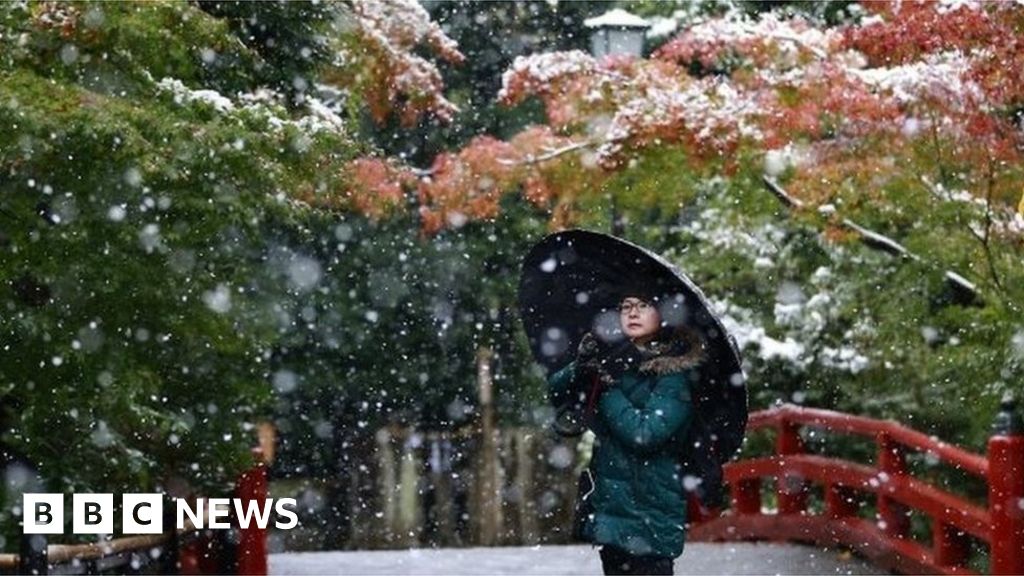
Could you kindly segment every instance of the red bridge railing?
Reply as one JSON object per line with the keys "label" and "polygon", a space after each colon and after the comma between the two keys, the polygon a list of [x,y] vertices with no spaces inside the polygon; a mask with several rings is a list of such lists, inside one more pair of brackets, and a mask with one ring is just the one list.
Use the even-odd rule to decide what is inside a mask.
{"label": "red bridge railing", "polygon": [[[1011,399],[1006,399],[994,425],[985,456],[974,454],[894,422],[790,405],[751,414],[747,429],[753,431],[772,427],[776,433],[774,455],[732,462],[725,466],[725,480],[731,495],[731,510],[693,519],[688,539],[708,541],[735,540],[789,540],[848,546],[883,567],[905,573],[972,574],[967,566],[971,536],[989,546],[989,570],[994,574],[1024,574],[1024,427]],[[987,505],[981,506],[914,477],[908,470],[906,456],[909,451],[922,451],[987,483]],[[804,427],[871,438],[878,448],[874,467],[806,452],[800,430]],[[931,545],[923,545],[910,537],[910,511],[920,512],[931,519]],[[768,514],[762,507],[761,481],[774,478],[777,512]],[[814,482],[823,488],[824,511],[818,515],[808,512],[808,499]],[[874,495],[877,517],[869,520],[858,516],[861,501]]]}
{"label": "red bridge railing", "polygon": [[[238,528],[233,509],[231,515],[238,541],[228,538],[229,531],[198,529],[190,524],[180,529],[176,527],[173,500],[169,500],[164,520],[167,530],[161,534],[145,536],[130,536],[96,543],[72,545],[50,544],[45,535],[23,535],[20,554],[0,554],[0,574],[44,575],[52,573],[78,573],[95,574],[117,571],[121,573],[136,573],[155,570],[159,573],[188,575],[229,574],[260,576],[268,574],[267,530],[251,522],[247,528]],[[268,498],[267,461],[272,455],[257,447],[252,450],[254,465],[239,476],[235,484],[234,497],[241,499],[247,509],[250,501],[262,502]],[[208,525],[209,508],[203,514],[203,524]]]}

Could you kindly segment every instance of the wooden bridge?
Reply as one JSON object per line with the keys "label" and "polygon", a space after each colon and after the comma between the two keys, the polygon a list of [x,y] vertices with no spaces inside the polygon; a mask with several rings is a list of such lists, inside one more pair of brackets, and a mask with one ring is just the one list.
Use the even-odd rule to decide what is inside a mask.
{"label": "wooden bridge", "polygon": [[[892,421],[882,421],[841,413],[788,405],[751,414],[748,432],[771,428],[776,432],[774,455],[729,463],[724,470],[731,495],[731,509],[724,512],[700,510],[691,501],[692,539],[707,541],[734,540],[802,541],[822,545],[840,545],[852,548],[878,566],[904,573],[969,574],[968,559],[971,538],[988,547],[989,571],[994,574],[1024,574],[1024,426],[1012,400],[1006,399],[995,421],[985,456],[970,453]],[[913,450],[930,456],[934,463],[943,462],[987,484],[987,504],[978,504],[914,477],[908,470],[906,455]],[[874,466],[805,453],[801,430],[806,428],[873,439],[877,450]],[[931,526],[930,543],[921,543],[910,536],[910,517],[915,513],[926,516]],[[762,480],[773,479],[777,510],[767,514],[762,505]],[[808,511],[808,498],[815,483],[823,489],[824,509],[817,514]],[[862,503],[874,499],[876,518],[865,519],[857,515]]]}
{"label": "wooden bridge", "polygon": [[[703,510],[691,500],[688,542],[758,541],[793,542],[852,549],[878,567],[904,573],[972,574],[978,571],[970,553],[982,546],[988,552],[981,568],[993,574],[1024,574],[1024,424],[1012,400],[1006,399],[996,417],[985,456],[972,453],[894,422],[823,410],[788,405],[752,414],[747,428],[750,434],[775,431],[774,454],[731,462],[724,469],[731,498],[727,510]],[[235,530],[236,538],[230,542],[209,533],[183,541],[184,533],[172,532],[133,547],[126,542],[74,549],[58,545],[34,544],[27,536],[20,555],[0,556],[0,572],[14,568],[18,573],[78,572],[95,573],[126,566],[124,559],[161,545],[165,560],[159,567],[161,573],[209,574],[214,573],[267,574],[268,568],[266,534],[263,529]],[[952,493],[913,474],[907,457],[913,453],[926,455],[931,466],[943,464],[972,477],[986,490],[980,499]],[[804,437],[819,433],[858,437],[874,443],[874,462],[869,465],[807,452]],[[257,457],[257,465],[239,479],[236,495],[249,500],[267,498],[266,469]],[[923,540],[911,527],[911,517],[924,518],[931,531]],[[822,503],[816,511],[810,500],[820,491]],[[305,571],[318,563],[304,555]],[[434,550],[435,554],[459,555],[457,550]],[[330,563],[335,568],[340,566],[336,551]],[[537,568],[550,572],[552,565],[540,563]],[[522,566],[509,573],[524,574]],[[400,564],[393,571],[407,572]],[[85,570],[67,569],[72,564]]]}

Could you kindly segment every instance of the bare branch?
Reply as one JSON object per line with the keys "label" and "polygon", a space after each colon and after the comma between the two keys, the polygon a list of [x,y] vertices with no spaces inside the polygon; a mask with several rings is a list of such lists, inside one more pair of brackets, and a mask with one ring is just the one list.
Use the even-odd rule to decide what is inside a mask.
{"label": "bare branch", "polygon": [[988,173],[986,180],[985,219],[984,235],[982,239],[982,244],[986,259],[987,264],[994,284],[1000,292],[1005,292],[1001,282],[995,265],[995,261],[990,240],[993,222],[992,213],[992,198],[994,186],[995,175],[991,156],[989,156]]}
{"label": "bare branch", "polygon": [[844,218],[842,224],[860,234],[864,243],[873,248],[898,256],[914,260],[915,261],[921,261],[920,257],[911,252],[895,240],[861,226],[851,220]]}
{"label": "bare branch", "polygon": [[788,207],[801,209],[805,206],[802,201],[788,194],[774,179],[764,174],[762,178],[768,189],[783,203]]}
{"label": "bare branch", "polygon": [[597,140],[592,139],[574,143],[551,151],[544,154],[537,156],[530,154],[526,155],[523,160],[498,159],[498,162],[508,166],[537,164],[571,152],[593,146],[600,142]]}
{"label": "bare branch", "polygon": [[789,41],[803,47],[820,59],[824,59],[827,58],[827,54],[818,48],[807,43],[797,37],[782,33],[777,32],[772,35],[777,39]]}
{"label": "bare branch", "polygon": [[[847,218],[843,218],[841,222],[843,226],[857,232],[861,237],[862,242],[869,247],[878,250],[906,259],[924,263],[921,257],[915,254],[894,239],[864,227]],[[966,296],[968,300],[982,301],[977,287],[962,276],[947,269],[944,273],[944,277],[953,290]],[[802,207],[803,203],[798,199],[791,196],[776,182],[768,176],[763,176],[763,180],[769,190],[781,201],[789,207]]]}
{"label": "bare branch", "polygon": [[[992,199],[994,184],[994,176],[990,162],[986,190],[986,195],[983,200],[970,195],[968,196],[969,200],[961,200],[974,207],[983,206],[984,226],[979,232],[972,219],[964,224],[959,211],[955,213],[957,224],[962,225],[974,239],[978,241],[981,246],[991,278],[991,283],[999,293],[1006,294],[995,265],[995,258],[992,247],[992,238],[996,227],[1003,223],[997,220],[998,214],[992,204]],[[920,180],[932,194],[944,201],[955,201],[953,195],[934,183],[927,176],[921,175]]]}

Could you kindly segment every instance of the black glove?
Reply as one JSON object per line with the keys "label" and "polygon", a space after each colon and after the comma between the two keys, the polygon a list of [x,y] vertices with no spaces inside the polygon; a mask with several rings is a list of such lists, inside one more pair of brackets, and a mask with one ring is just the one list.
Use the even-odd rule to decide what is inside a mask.
{"label": "black glove", "polygon": [[[595,337],[591,332],[586,332],[582,338],[577,350],[576,364],[577,368],[576,375],[586,388],[586,394],[593,392],[598,395],[606,388],[613,385],[617,377],[618,369],[612,365],[612,359],[617,349],[612,347]],[[598,387],[594,390],[593,383],[594,376],[598,381]]]}
{"label": "black glove", "polygon": [[605,352],[604,348],[598,340],[591,332],[587,332],[583,336],[577,348],[576,357],[576,365],[577,373],[583,373],[590,372],[600,369],[601,359]]}
{"label": "black glove", "polygon": [[608,350],[603,357],[603,362],[604,370],[613,381],[618,381],[624,372],[638,368],[641,359],[640,352],[631,340],[627,339]]}
{"label": "black glove", "polygon": [[624,372],[636,368],[641,361],[640,353],[632,341],[627,339],[615,345],[610,345],[602,342],[587,331],[582,338],[577,351],[577,374],[592,374],[596,373],[603,387],[610,387],[621,378]]}
{"label": "black glove", "polygon": [[[602,364],[602,359],[607,350],[592,333],[588,332],[583,335],[576,351],[575,370],[571,381],[567,400],[557,407],[554,425],[555,431],[564,436],[579,436],[589,427],[589,416],[585,411],[591,393],[599,394],[604,385],[611,382]],[[598,385],[595,390],[595,375],[597,379]]]}

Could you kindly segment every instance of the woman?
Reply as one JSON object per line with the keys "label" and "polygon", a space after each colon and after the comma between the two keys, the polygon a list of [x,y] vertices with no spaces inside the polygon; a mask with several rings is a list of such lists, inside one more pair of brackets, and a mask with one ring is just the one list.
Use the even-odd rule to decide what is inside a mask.
{"label": "woman", "polygon": [[551,399],[557,406],[581,386],[581,380],[601,382],[590,425],[596,437],[590,469],[595,487],[588,497],[592,513],[582,520],[581,537],[601,547],[600,553],[604,574],[673,574],[673,559],[682,553],[685,539],[686,501],[678,455],[692,419],[690,387],[694,377],[691,370],[704,359],[704,350],[694,331],[665,325],[658,307],[670,303],[637,290],[624,291],[619,306],[619,321],[624,334],[634,346],[624,362],[614,362],[602,354],[600,345],[591,333],[584,335],[575,359],[548,379]]}

